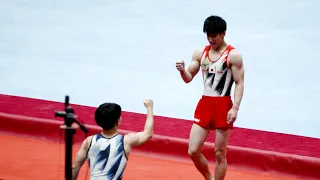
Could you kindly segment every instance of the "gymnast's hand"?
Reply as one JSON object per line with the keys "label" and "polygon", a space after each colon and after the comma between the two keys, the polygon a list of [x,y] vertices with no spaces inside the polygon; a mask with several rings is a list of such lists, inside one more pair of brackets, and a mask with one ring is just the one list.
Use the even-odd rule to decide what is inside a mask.
{"label": "gymnast's hand", "polygon": [[227,118],[227,122],[228,124],[233,123],[235,123],[233,122],[237,119],[238,109],[234,108],[231,108],[228,113]]}
{"label": "gymnast's hand", "polygon": [[176,67],[178,71],[183,71],[185,69],[185,65],[184,61],[177,61],[176,63]]}
{"label": "gymnast's hand", "polygon": [[150,99],[145,99],[144,102],[145,107],[148,109],[149,108],[153,108],[153,101]]}

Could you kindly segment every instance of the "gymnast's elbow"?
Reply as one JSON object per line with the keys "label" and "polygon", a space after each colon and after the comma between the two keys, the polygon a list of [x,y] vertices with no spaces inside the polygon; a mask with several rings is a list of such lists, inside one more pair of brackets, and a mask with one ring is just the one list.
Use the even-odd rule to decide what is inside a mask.
{"label": "gymnast's elbow", "polygon": [[146,133],[146,137],[148,140],[152,138],[153,136],[153,131],[152,130],[147,132]]}
{"label": "gymnast's elbow", "polygon": [[190,83],[193,79],[192,75],[191,77],[189,77],[183,78],[183,80],[186,84]]}

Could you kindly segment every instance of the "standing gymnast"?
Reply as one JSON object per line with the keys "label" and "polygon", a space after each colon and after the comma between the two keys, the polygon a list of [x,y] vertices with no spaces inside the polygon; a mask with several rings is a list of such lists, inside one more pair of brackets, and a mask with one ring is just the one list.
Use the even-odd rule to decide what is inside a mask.
{"label": "standing gymnast", "polygon": [[[209,45],[194,51],[191,63],[186,70],[185,65],[183,61],[178,61],[175,66],[179,72],[182,79],[187,83],[191,82],[198,72],[202,70],[204,88],[202,96],[197,105],[194,115],[195,121],[190,131],[189,148],[188,152],[194,164],[198,170],[206,180],[224,180],[227,170],[227,146],[230,133],[237,116],[244,90],[244,68],[242,56],[234,47],[226,42],[224,38],[226,34],[227,24],[225,20],[218,16],[210,16],[204,21],[203,30],[206,34]],[[215,131],[215,148],[216,166],[214,176],[211,174],[207,160],[201,152],[201,149],[211,129]],[[231,99],[231,88],[235,82],[234,99],[234,104]]]}

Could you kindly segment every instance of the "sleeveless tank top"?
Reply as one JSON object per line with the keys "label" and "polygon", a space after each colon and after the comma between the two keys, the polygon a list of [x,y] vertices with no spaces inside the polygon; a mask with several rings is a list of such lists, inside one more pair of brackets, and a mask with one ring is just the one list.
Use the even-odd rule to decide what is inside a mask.
{"label": "sleeveless tank top", "polygon": [[230,45],[229,44],[218,59],[210,59],[209,57],[210,45],[209,45],[205,47],[205,48],[200,61],[203,77],[204,88],[203,95],[206,96],[230,96],[232,86],[234,81],[231,70],[229,67],[228,61],[228,56],[231,50],[235,48]]}
{"label": "sleeveless tank top", "polygon": [[123,135],[118,134],[110,138],[105,137],[100,134],[94,134],[90,146],[88,150],[88,160],[90,168],[90,180],[121,180],[128,160],[125,153],[124,148]]}

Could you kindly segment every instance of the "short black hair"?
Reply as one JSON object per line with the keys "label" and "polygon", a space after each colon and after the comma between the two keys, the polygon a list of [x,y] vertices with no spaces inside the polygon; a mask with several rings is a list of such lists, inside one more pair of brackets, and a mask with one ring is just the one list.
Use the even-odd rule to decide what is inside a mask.
{"label": "short black hair", "polygon": [[212,15],[205,19],[203,27],[203,32],[209,35],[210,34],[220,34],[226,31],[227,27],[227,25],[226,21],[222,18],[218,16]]}
{"label": "short black hair", "polygon": [[119,119],[121,115],[121,106],[115,103],[103,103],[96,109],[95,114],[95,120],[97,124],[105,130],[108,130],[114,128],[115,125]]}

